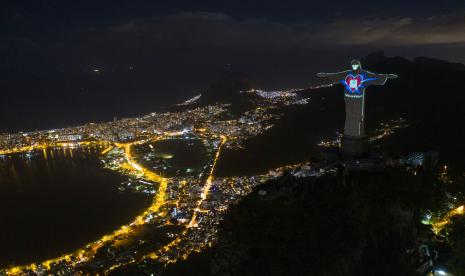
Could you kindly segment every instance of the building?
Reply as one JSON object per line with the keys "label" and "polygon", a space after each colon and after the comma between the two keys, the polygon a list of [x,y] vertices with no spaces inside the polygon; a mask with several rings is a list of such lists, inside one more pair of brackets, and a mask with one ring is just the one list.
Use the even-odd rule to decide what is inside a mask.
{"label": "building", "polygon": [[83,136],[79,134],[64,134],[62,135],[58,135],[57,138],[58,141],[67,142],[79,141],[82,140]]}

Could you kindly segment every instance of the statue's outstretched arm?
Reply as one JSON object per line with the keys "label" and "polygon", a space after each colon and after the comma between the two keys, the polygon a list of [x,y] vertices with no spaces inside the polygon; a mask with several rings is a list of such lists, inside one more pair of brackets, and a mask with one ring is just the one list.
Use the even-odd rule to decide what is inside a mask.
{"label": "statue's outstretched arm", "polygon": [[344,72],[332,73],[322,73],[324,72],[317,73],[317,77],[324,77],[330,80],[333,84],[338,83],[342,80],[345,79],[346,76],[349,71],[342,71]]}
{"label": "statue's outstretched arm", "polygon": [[366,70],[366,74],[365,78],[363,82],[366,86],[373,85],[384,85],[388,79],[394,79],[398,77],[397,75],[393,74],[384,74],[374,73],[367,71]]}

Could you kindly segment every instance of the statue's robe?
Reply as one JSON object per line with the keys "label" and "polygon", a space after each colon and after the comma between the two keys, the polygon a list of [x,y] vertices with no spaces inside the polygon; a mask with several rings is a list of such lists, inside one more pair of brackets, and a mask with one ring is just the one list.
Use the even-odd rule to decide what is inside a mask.
{"label": "statue's robe", "polygon": [[363,70],[349,70],[337,73],[327,73],[326,76],[333,84],[339,83],[344,85],[345,105],[346,117],[345,121],[344,134],[345,138],[365,138],[365,121],[364,117],[365,107],[365,90],[367,86],[374,85],[384,85],[388,78],[386,74],[378,74]]}

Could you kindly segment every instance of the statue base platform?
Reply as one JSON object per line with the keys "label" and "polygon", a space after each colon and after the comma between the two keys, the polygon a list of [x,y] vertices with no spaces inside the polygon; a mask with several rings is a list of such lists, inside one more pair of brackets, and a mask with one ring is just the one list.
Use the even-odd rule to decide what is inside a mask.
{"label": "statue base platform", "polygon": [[341,140],[342,156],[344,158],[354,158],[364,157],[368,155],[369,153],[369,143],[368,138],[367,136],[361,137],[353,137],[344,135]]}

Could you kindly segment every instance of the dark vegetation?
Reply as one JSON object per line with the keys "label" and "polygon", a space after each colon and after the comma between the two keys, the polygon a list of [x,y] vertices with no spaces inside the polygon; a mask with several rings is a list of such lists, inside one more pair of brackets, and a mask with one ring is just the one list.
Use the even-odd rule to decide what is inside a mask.
{"label": "dark vegetation", "polygon": [[465,216],[454,216],[451,223],[446,229],[448,241],[451,249],[451,258],[446,262],[451,268],[454,275],[465,275]]}
{"label": "dark vegetation", "polygon": [[[168,269],[167,274],[172,275],[200,266],[202,271],[217,275],[367,275],[410,275],[416,268],[405,253],[406,248],[412,248],[416,245],[419,210],[432,207],[442,194],[434,178],[425,174],[417,178],[400,171],[390,171],[383,173],[374,173],[332,177],[297,179],[289,175],[265,183],[231,209],[221,226],[218,244],[205,256],[195,256],[191,259]],[[267,191],[268,196],[264,197],[257,194],[259,189]]]}

